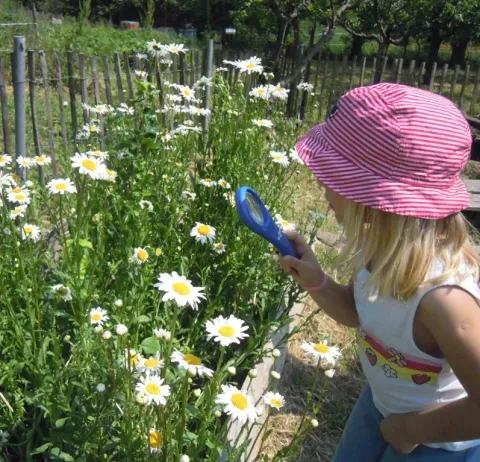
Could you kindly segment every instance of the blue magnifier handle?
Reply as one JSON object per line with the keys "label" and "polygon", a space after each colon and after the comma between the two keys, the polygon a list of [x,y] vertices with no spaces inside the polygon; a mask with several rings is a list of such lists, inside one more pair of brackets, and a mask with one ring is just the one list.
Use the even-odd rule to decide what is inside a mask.
{"label": "blue magnifier handle", "polygon": [[247,186],[242,186],[236,192],[235,197],[237,210],[241,219],[252,231],[261,236],[268,241],[283,254],[299,258],[300,257],[287,238],[274,221],[257,193],[251,188]]}

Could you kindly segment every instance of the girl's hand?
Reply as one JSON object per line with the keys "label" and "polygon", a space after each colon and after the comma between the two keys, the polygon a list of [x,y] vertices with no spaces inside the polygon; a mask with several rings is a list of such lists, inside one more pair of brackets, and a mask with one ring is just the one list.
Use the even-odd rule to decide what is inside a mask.
{"label": "girl's hand", "polygon": [[412,443],[408,431],[408,417],[412,414],[392,414],[388,416],[381,422],[380,427],[384,440],[394,449],[404,455],[410,454],[419,444]]}
{"label": "girl's hand", "polygon": [[299,255],[300,259],[293,257],[280,255],[278,260],[283,269],[288,273],[292,275],[295,281],[302,287],[314,287],[320,285],[323,281],[324,277],[324,273],[321,268],[313,251],[303,237],[294,231],[285,232],[286,237],[289,239],[292,245]]}

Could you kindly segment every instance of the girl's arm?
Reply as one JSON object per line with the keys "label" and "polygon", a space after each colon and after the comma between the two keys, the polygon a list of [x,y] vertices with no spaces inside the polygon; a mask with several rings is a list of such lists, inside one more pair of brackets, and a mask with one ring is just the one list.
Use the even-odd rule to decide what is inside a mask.
{"label": "girl's arm", "polygon": [[[457,286],[438,288],[429,293],[422,299],[417,313],[418,319],[430,332],[468,394],[464,399],[417,413],[394,415],[387,417],[382,424],[382,431],[386,440],[394,447],[402,452],[410,452],[416,444],[463,441],[480,439],[480,308],[476,301],[470,294]],[[408,444],[414,445],[409,449]]]}
{"label": "girl's arm", "polygon": [[[337,283],[329,277],[326,285],[320,290],[309,292],[313,299],[326,314],[338,322],[349,327],[357,327],[359,323],[353,292],[353,282],[346,286]],[[300,256],[300,259],[287,256],[279,256],[279,262],[285,271],[292,275],[296,282],[303,287],[313,287],[321,285],[325,274],[321,268],[314,253],[302,236],[295,232],[285,233]]]}

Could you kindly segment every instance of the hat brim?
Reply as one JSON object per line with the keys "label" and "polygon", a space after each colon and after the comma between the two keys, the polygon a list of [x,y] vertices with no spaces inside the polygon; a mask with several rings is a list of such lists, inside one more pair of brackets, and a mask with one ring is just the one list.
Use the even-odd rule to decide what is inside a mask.
{"label": "hat brim", "polygon": [[427,219],[439,219],[460,211],[468,207],[470,203],[470,196],[464,183],[460,177],[456,178],[450,186],[441,189],[416,186],[410,183],[394,181],[382,177],[376,173],[371,172],[364,166],[358,165],[347,159],[334,149],[328,141],[325,135],[324,128],[326,124],[322,123],[311,129],[296,145],[296,149],[300,157],[318,180],[342,196],[364,205],[387,212]]}

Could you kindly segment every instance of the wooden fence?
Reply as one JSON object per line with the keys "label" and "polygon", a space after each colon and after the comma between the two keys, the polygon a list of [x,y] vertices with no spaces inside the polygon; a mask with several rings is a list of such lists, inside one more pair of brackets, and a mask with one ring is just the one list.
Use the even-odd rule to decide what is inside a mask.
{"label": "wooden fence", "polygon": [[[25,76],[23,89],[27,103],[25,109],[26,154],[32,156],[47,152],[54,160],[56,151],[73,149],[71,142],[82,125],[89,122],[89,112],[82,106],[104,103],[116,106],[134,97],[134,72],[140,70],[146,72],[148,81],[158,84],[165,82],[191,85],[208,71],[208,54],[205,49],[194,49],[185,54],[174,55],[171,67],[160,73],[149,59],[126,53],[115,53],[99,57],[68,53],[62,57],[58,52],[49,57],[42,51],[28,50],[25,56]],[[292,113],[303,120],[305,114],[313,121],[324,119],[335,102],[340,96],[354,87],[373,84],[375,75],[376,59],[340,57],[323,53],[312,62],[310,70],[290,85]],[[440,67],[434,64],[429,81],[425,84],[425,63],[384,58],[381,65],[380,80],[402,83],[428,89],[452,99],[466,115],[477,116],[480,112],[478,101],[480,69],[471,69],[468,64],[464,67],[456,66],[451,70],[447,64]],[[6,153],[19,152],[15,147],[15,111],[12,70],[14,66],[13,56],[0,56],[0,103],[2,126],[0,140]],[[233,55],[219,48],[214,50],[210,60],[213,68],[221,66],[224,58],[232,59],[245,58],[247,54]],[[295,86],[306,78],[313,86],[313,90],[308,92],[298,91]],[[282,68],[285,75],[292,71],[293,64],[285,57]],[[230,65],[228,81],[234,85],[238,82],[238,72],[233,72]]]}

